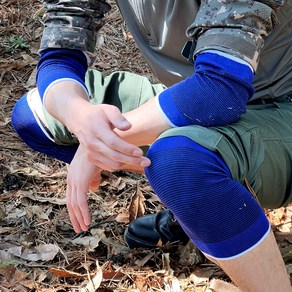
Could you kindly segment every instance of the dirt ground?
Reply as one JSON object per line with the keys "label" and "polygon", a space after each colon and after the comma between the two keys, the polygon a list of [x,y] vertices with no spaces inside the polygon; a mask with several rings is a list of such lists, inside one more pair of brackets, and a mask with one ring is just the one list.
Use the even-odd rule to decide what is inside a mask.
{"label": "dirt ground", "polygon": [[[13,131],[11,123],[11,112],[14,104],[20,96],[35,86],[35,69],[38,57],[37,53],[42,31],[42,16],[41,1],[0,0],[0,235],[0,291],[206,291],[212,279],[231,282],[222,270],[204,258],[190,242],[187,246],[169,245],[149,250],[143,249],[130,250],[126,246],[123,239],[124,230],[130,221],[145,213],[153,213],[163,208],[144,176],[125,172],[104,173],[100,191],[89,193],[89,201],[94,221],[88,232],[75,234],[69,221],[64,198],[66,173],[66,165],[31,150],[23,144]],[[126,70],[145,75],[155,81],[148,67],[127,30],[115,5],[107,18],[107,23],[101,32],[97,49],[98,56],[94,65],[96,69],[102,70],[107,74],[117,70]],[[273,226],[288,271],[292,276],[292,227],[291,222],[292,206],[272,211],[267,210],[267,215]]]}

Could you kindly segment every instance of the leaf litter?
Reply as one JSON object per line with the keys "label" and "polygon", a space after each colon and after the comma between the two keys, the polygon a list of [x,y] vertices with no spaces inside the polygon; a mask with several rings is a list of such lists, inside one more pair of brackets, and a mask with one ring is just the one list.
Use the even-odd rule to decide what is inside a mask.
{"label": "leaf litter", "polygon": [[[0,57],[0,163],[0,291],[137,291],[212,291],[220,289],[224,291],[236,291],[230,280],[219,267],[208,261],[191,242],[185,246],[173,245],[159,246],[153,249],[129,249],[125,244],[123,237],[124,230],[129,222],[144,214],[154,213],[164,208],[143,175],[124,172],[109,173],[104,171],[100,189],[95,192],[90,191],[89,200],[93,223],[88,231],[75,234],[69,220],[64,197],[67,165],[31,150],[22,143],[12,129],[11,120],[11,111],[16,100],[28,90],[35,86],[35,68],[42,27],[42,10],[41,1],[2,0],[0,8]],[[110,1],[113,8],[100,34],[97,45],[97,59],[93,66],[107,74],[117,70],[126,70],[147,76],[152,82],[157,82],[135,44],[122,19],[114,2]],[[275,210],[265,210],[273,228],[288,271],[292,276],[292,226],[291,222],[292,206]]]}

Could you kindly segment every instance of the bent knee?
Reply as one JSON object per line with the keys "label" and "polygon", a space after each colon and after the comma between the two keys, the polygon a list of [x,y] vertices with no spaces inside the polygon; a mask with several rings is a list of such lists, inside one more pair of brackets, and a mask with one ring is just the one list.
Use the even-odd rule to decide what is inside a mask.
{"label": "bent knee", "polygon": [[[147,155],[151,160],[151,165],[145,169],[145,173],[152,187],[163,203],[173,212],[184,228],[189,237],[195,242],[202,251],[214,257],[221,257],[226,258],[240,254],[256,244],[268,232],[269,226],[262,210],[250,192],[239,182],[232,179],[229,169],[218,154],[203,147],[186,137],[178,136],[160,139],[152,145]],[[251,240],[243,244],[238,245],[247,234]],[[226,253],[226,248],[230,243],[233,247]],[[257,235],[251,236],[257,229]]]}

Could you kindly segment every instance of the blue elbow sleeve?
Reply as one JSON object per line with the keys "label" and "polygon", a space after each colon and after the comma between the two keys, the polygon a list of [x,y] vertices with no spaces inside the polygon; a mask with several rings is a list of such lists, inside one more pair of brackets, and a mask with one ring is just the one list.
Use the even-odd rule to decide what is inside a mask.
{"label": "blue elbow sleeve", "polygon": [[190,125],[213,126],[225,125],[237,121],[246,110],[246,102],[250,99],[254,92],[252,84],[254,75],[250,67],[244,64],[214,53],[203,53],[197,57],[195,65],[195,74],[191,77],[181,82],[170,87],[158,95],[158,100],[162,113],[171,126],[177,127]]}
{"label": "blue elbow sleeve", "polygon": [[64,79],[73,80],[81,84],[85,89],[85,75],[87,68],[87,62],[86,57],[82,52],[77,50],[63,49],[47,49],[41,53],[41,56],[38,64],[37,81],[37,87],[42,99],[49,85],[55,82],[60,79]]}

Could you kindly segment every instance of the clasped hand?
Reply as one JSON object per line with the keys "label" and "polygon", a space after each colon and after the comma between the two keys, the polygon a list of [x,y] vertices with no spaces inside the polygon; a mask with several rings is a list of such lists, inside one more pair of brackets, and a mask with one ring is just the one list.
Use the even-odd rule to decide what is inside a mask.
{"label": "clasped hand", "polygon": [[122,131],[126,131],[131,128],[131,124],[125,119],[116,107],[109,105],[94,105],[87,103],[82,105],[75,117],[75,121],[79,121],[78,124],[72,124],[71,128],[73,133],[78,137],[80,144],[76,153],[68,169],[67,181],[66,200],[70,218],[72,224],[75,232],[86,231],[91,223],[91,219],[87,199],[88,190],[91,188],[98,189],[100,181],[100,175],[102,170],[114,171],[115,170],[139,167],[144,167],[150,165],[149,159],[143,156],[143,152],[140,148],[125,141],[114,131],[115,128]]}

